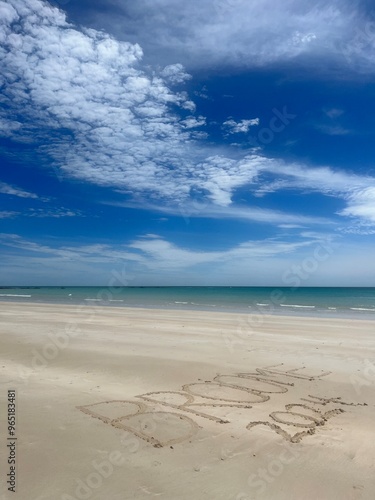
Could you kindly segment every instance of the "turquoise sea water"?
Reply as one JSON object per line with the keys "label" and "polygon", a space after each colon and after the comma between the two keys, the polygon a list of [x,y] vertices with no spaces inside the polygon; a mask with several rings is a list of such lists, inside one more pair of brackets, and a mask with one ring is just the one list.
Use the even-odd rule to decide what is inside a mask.
{"label": "turquoise sea water", "polygon": [[339,317],[344,317],[368,319],[375,319],[375,288],[338,288],[302,287],[295,290],[290,288],[264,287],[107,287],[0,287],[0,301],[5,303],[9,301],[85,305],[93,307],[97,306],[163,308],[236,312],[254,314],[260,312],[270,314]]}

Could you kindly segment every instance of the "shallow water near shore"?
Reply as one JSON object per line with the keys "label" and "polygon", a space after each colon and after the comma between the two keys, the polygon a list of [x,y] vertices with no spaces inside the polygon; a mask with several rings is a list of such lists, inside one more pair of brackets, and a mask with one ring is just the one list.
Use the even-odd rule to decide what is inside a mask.
{"label": "shallow water near shore", "polygon": [[34,302],[41,303],[96,305],[104,306],[157,308],[166,309],[199,310],[248,313],[253,314],[267,314],[339,317],[359,319],[375,319],[375,288],[334,287],[302,287],[294,290],[286,287],[133,287],[109,286],[87,287],[59,287],[0,287],[0,301]]}

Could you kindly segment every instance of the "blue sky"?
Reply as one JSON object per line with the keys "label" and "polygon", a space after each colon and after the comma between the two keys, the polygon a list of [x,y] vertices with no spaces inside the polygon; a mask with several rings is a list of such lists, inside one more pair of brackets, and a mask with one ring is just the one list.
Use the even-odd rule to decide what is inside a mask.
{"label": "blue sky", "polygon": [[301,286],[374,286],[375,190],[375,13],[370,1],[224,0],[214,2],[167,0],[97,0],[46,2],[39,0],[0,0],[0,203],[2,285],[107,285],[114,273],[120,273],[129,285],[290,285],[297,276]]}

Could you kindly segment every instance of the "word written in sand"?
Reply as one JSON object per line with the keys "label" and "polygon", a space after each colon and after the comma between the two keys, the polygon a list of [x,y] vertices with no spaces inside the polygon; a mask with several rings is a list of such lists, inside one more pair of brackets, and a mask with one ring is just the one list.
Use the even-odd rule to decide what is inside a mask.
{"label": "word written in sand", "polygon": [[[116,428],[127,431],[157,447],[170,446],[190,439],[196,434],[200,427],[192,417],[207,419],[220,424],[229,424],[229,420],[213,414],[215,410],[226,407],[248,409],[268,401],[273,394],[285,394],[298,382],[318,381],[332,372],[311,375],[301,371],[305,367],[286,370],[279,369],[280,364],[264,368],[257,368],[254,373],[240,373],[233,375],[218,375],[208,381],[185,384],[180,391],[157,391],[135,396],[143,401],[111,400],[77,407],[80,411]],[[292,443],[297,443],[306,436],[314,434],[318,426],[324,426],[328,419],[343,412],[342,405],[351,405],[355,403],[343,403],[340,398],[330,398],[308,395],[308,398],[300,398],[299,402],[284,405],[285,410],[269,413],[270,421],[252,421],[245,427],[250,430],[257,426],[265,426]],[[152,408],[160,405],[174,411],[159,411]],[[295,433],[290,433],[293,428],[302,429]],[[327,405],[335,406],[327,410]]]}

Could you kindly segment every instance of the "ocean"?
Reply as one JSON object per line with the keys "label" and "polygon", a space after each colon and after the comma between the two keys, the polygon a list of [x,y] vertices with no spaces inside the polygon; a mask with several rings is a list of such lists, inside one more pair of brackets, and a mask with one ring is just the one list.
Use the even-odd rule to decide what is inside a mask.
{"label": "ocean", "polygon": [[253,314],[263,314],[338,317],[362,319],[375,319],[375,288],[317,287],[302,287],[294,290],[286,287],[105,287],[59,287],[0,287],[0,302],[14,301],[29,303],[69,304],[73,305],[125,307],[132,307],[233,312]]}

